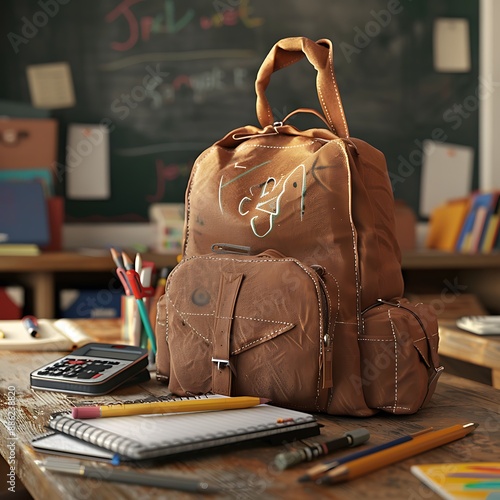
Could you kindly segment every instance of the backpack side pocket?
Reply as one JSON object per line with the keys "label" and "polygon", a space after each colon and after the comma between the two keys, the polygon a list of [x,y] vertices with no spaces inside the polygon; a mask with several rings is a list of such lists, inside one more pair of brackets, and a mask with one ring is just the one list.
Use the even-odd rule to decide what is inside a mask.
{"label": "backpack side pocket", "polygon": [[362,313],[362,331],[358,337],[361,359],[361,372],[363,389],[367,405],[372,408],[396,414],[409,414],[414,413],[427,403],[434,392],[437,381],[443,369],[439,364],[438,352],[438,330],[437,319],[431,308],[423,304],[412,305],[405,299],[389,302],[380,299]]}

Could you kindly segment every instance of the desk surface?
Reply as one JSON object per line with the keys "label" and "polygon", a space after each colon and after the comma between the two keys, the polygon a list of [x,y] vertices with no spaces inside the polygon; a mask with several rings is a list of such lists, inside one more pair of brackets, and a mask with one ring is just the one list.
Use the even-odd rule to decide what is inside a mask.
{"label": "desk surface", "polygon": [[[414,415],[397,417],[385,415],[365,419],[319,416],[319,421],[325,425],[318,440],[325,440],[347,430],[362,426],[371,432],[370,445],[379,444],[388,440],[432,426],[440,428],[458,423],[477,422],[479,426],[475,433],[463,439],[384,469],[375,473],[348,483],[331,487],[321,487],[314,484],[300,484],[295,481],[310,464],[305,464],[283,472],[274,471],[271,464],[275,454],[286,449],[286,445],[274,446],[249,445],[218,453],[198,454],[192,458],[169,462],[147,470],[155,472],[195,475],[227,489],[225,493],[206,498],[276,499],[339,498],[402,499],[439,498],[410,474],[410,466],[414,464],[462,461],[497,461],[500,453],[500,392],[491,387],[444,374],[429,407]],[[16,469],[19,478],[36,499],[101,498],[125,499],[148,498],[193,498],[187,493],[113,483],[97,483],[92,480],[44,472],[33,461],[43,458],[42,454],[35,453],[29,445],[30,438],[43,433],[51,412],[69,408],[90,397],[30,390],[29,385],[29,373],[43,364],[59,357],[63,354],[54,352],[36,353],[18,353],[0,352],[0,421],[5,423],[7,410],[7,387],[15,388]],[[142,385],[115,391],[113,395],[91,398],[101,403],[123,399],[136,399],[151,395],[164,395],[167,389],[153,380]],[[0,448],[2,454],[7,460],[9,435],[4,425],[0,425]]]}

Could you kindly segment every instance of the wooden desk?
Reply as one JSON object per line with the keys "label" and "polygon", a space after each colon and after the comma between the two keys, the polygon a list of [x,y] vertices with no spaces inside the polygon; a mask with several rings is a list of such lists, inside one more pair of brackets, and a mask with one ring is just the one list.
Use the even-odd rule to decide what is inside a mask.
{"label": "wooden desk", "polygon": [[455,326],[453,322],[440,322],[439,332],[440,338],[439,353],[450,358],[457,359],[462,361],[491,369],[493,387],[500,389],[500,335],[490,336],[486,336],[478,335],[464,331]]}
{"label": "wooden desk", "polygon": [[[438,498],[412,475],[409,470],[412,464],[463,461],[496,461],[500,453],[500,392],[485,385],[444,374],[429,407],[414,415],[397,417],[385,415],[364,419],[354,418],[319,416],[319,420],[325,425],[319,439],[325,440],[347,430],[362,426],[371,432],[370,445],[378,444],[402,435],[431,426],[438,428],[471,421],[479,423],[479,427],[471,436],[397,464],[355,481],[333,487],[321,487],[314,484],[300,484],[295,481],[310,465],[304,464],[284,472],[277,472],[271,465],[275,454],[286,449],[286,445],[280,446],[248,445],[225,451],[202,454],[156,466],[150,471],[198,476],[224,488],[227,492],[210,497],[226,499],[295,499],[340,498],[405,499]],[[51,412],[67,409],[90,397],[29,390],[29,372],[63,354],[54,352],[36,353],[18,353],[0,352],[0,377],[1,383],[0,420],[6,422],[8,387],[15,387],[15,429],[16,437],[15,462],[18,478],[36,499],[59,499],[116,498],[120,499],[155,498],[161,499],[194,498],[185,493],[113,483],[97,483],[91,480],[53,473],[44,473],[35,463],[35,459],[42,459],[44,455],[35,453],[28,444],[31,438],[42,433]],[[101,403],[123,399],[136,399],[151,395],[164,395],[167,389],[153,380],[142,385],[116,391],[110,396],[91,398]],[[0,424],[0,447],[3,458],[8,459],[9,434],[4,426]]]}

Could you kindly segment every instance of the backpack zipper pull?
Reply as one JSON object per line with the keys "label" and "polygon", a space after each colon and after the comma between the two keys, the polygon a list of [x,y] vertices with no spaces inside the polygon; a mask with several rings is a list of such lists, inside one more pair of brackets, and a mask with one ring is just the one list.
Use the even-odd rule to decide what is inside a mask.
{"label": "backpack zipper pull", "polygon": [[250,255],[251,249],[250,247],[224,243],[214,243],[211,247],[212,252],[219,254],[226,254],[224,253],[243,255]]}

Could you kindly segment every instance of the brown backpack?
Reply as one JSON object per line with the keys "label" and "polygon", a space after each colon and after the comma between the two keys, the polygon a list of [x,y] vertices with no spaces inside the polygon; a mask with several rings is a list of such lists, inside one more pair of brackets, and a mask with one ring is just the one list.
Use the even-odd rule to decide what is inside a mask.
{"label": "brown backpack", "polygon": [[[186,194],[186,213],[183,258],[169,276],[165,294],[157,308],[157,376],[175,394],[219,393],[229,395],[253,395],[270,398],[274,404],[310,411],[327,412],[331,414],[369,416],[380,410],[395,413],[414,413],[432,396],[439,373],[437,321],[429,306],[410,304],[404,298],[399,249],[394,232],[394,200],[383,154],[365,142],[350,137],[333,69],[332,42],[297,37],[280,40],[266,57],[256,77],[257,114],[261,127],[247,126],[232,131],[199,156],[193,168]],[[329,128],[300,130],[283,122],[275,123],[265,92],[272,73],[301,59],[305,55],[317,71],[317,90],[324,117],[314,110],[299,109],[320,116]]]}

